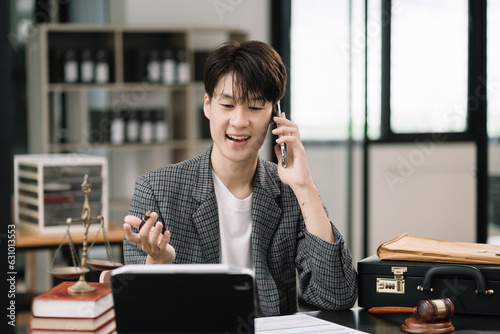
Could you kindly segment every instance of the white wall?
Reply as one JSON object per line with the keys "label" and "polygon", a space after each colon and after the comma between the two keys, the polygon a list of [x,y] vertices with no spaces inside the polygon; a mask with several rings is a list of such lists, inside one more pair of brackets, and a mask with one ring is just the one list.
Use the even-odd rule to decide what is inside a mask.
{"label": "white wall", "polygon": [[[474,143],[435,143],[419,146],[414,143],[408,144],[385,144],[372,146],[369,152],[369,215],[368,254],[375,254],[379,245],[403,233],[424,237],[471,242],[476,241],[475,148]],[[353,178],[353,189],[352,234],[348,235],[347,216],[347,154],[346,147],[341,145],[326,145],[320,146],[306,145],[306,151],[311,171],[324,203],[328,209],[330,218],[344,235],[352,252],[355,263],[362,258],[363,224],[363,206],[362,149],[358,145],[354,147],[352,172]]]}
{"label": "white wall", "polygon": [[406,144],[380,145],[373,147],[370,151],[369,197],[370,215],[369,248],[371,253],[375,252],[378,245],[403,233],[418,236],[468,242],[476,242],[476,196],[475,157],[476,151],[474,143],[441,143],[429,142],[418,145],[414,143]]}
{"label": "white wall", "polygon": [[243,29],[249,32],[249,38],[270,42],[270,0],[264,0],[184,0],[112,0],[110,10],[112,23],[120,23],[134,25],[160,25],[164,27],[178,27],[182,28],[197,27],[218,27]]}
{"label": "white wall", "polygon": [[[489,148],[488,154],[489,164],[489,175],[500,176],[500,141],[496,140],[498,141],[490,143]],[[488,238],[487,243],[493,244],[500,245],[500,225],[494,224],[491,222],[488,227]],[[497,200],[499,199],[497,194],[496,196]],[[497,202],[497,205],[500,205],[500,203]]]}
{"label": "white wall", "polygon": [[343,235],[351,251],[354,261],[356,262],[362,259],[363,246],[362,212],[362,173],[363,169],[362,158],[362,150],[361,146],[354,146],[353,151],[353,157],[352,173],[353,177],[352,192],[352,220],[351,233],[349,232],[348,221],[348,185],[347,181],[348,167],[348,154],[346,145],[339,144],[333,145],[313,145],[305,143],[306,153],[312,176],[320,194],[322,202],[328,210],[330,220],[334,223],[337,228]]}

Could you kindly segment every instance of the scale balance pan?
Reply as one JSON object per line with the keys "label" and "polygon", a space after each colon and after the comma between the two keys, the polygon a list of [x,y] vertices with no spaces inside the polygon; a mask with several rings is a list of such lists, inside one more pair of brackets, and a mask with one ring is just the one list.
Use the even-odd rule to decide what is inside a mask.
{"label": "scale balance pan", "polygon": [[115,269],[122,266],[124,265],[121,263],[107,260],[93,259],[87,259],[87,265],[96,270],[108,270]]}
{"label": "scale balance pan", "polygon": [[90,271],[88,268],[85,268],[73,266],[69,266],[65,267],[58,267],[48,270],[48,273],[55,277],[62,279],[75,279],[84,274]]}

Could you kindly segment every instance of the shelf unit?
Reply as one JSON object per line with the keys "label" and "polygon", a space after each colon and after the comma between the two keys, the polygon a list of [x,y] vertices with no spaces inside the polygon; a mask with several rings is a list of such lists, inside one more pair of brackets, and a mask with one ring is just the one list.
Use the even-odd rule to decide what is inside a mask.
{"label": "shelf unit", "polygon": [[[108,158],[109,206],[110,222],[121,222],[128,209],[137,176],[149,170],[192,157],[206,150],[211,142],[208,137],[207,123],[202,112],[203,98],[202,68],[208,52],[223,41],[247,39],[247,34],[239,29],[213,28],[175,29],[156,27],[105,26],[62,24],[42,24],[37,27],[29,41],[27,49],[28,87],[28,145],[30,154],[65,153],[78,153],[104,156]],[[159,110],[167,125],[168,139],[162,142],[125,142],[121,144],[110,144],[111,112],[140,112],[145,110]],[[77,58],[85,48],[95,53],[99,50],[104,50],[108,69],[106,82],[64,82],[64,53],[70,49],[75,51],[79,70],[83,62]],[[152,49],[161,52],[183,50],[188,66],[189,80],[180,82],[151,81],[147,65],[147,54],[151,55]]]}
{"label": "shelf unit", "polygon": [[[104,216],[104,228],[108,227],[108,204],[107,159],[102,157],[66,154],[32,154],[30,155],[15,155],[14,160],[14,181],[15,191],[14,195],[15,215],[16,222],[41,234],[46,233],[64,233],[67,229],[67,218],[81,218],[85,195],[82,190],[82,184],[86,174],[91,185],[91,190],[89,194],[89,205],[92,217]],[[102,224],[98,218],[90,222],[89,231],[97,232]],[[74,222],[71,226],[71,231],[84,233],[84,226],[79,222]]]}

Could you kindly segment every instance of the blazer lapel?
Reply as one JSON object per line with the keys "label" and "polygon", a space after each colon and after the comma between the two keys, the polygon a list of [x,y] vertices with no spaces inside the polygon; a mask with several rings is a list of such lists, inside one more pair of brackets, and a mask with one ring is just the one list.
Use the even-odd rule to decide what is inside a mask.
{"label": "blazer lapel", "polygon": [[206,253],[207,263],[219,263],[220,253],[220,237],[218,209],[214,191],[210,160],[211,148],[201,156],[198,172],[193,189],[192,195],[200,204],[193,214],[193,220],[199,234]]}
{"label": "blazer lapel", "polygon": [[280,195],[280,190],[272,178],[268,175],[261,160],[259,159],[256,176],[253,188],[252,219],[252,241],[254,265],[255,265],[256,285],[259,292],[259,303],[264,314],[272,315],[273,314],[277,315],[280,313],[279,306],[279,295],[278,288],[269,269],[267,256],[269,247],[280,221],[282,211],[276,201],[276,197]]}
{"label": "blazer lapel", "polygon": [[280,221],[282,211],[277,203],[276,199],[280,194],[280,190],[272,178],[268,175],[259,158],[256,176],[253,186],[252,220],[253,226],[252,233],[254,252],[266,254],[275,231]]}

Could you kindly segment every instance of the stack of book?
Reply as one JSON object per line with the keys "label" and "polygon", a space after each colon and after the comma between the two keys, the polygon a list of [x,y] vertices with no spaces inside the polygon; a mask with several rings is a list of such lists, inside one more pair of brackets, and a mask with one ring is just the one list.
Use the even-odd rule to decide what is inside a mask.
{"label": "stack of book", "polygon": [[47,291],[32,299],[31,314],[29,324],[31,334],[65,334],[63,333],[82,334],[110,334],[116,332],[115,315],[111,285],[108,283],[88,283],[97,288],[93,292],[85,293],[74,293],[68,292],[67,288],[76,283],[67,281],[59,284]]}

